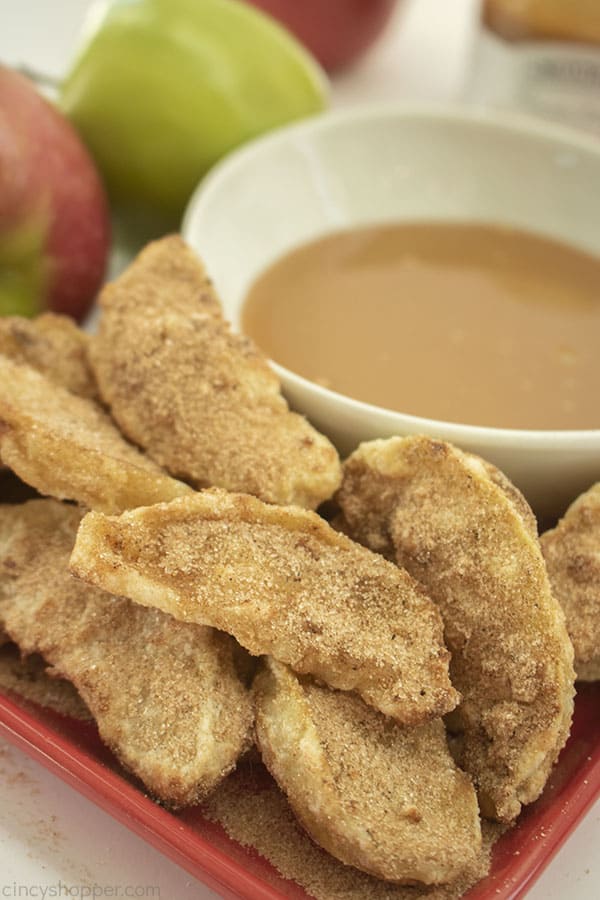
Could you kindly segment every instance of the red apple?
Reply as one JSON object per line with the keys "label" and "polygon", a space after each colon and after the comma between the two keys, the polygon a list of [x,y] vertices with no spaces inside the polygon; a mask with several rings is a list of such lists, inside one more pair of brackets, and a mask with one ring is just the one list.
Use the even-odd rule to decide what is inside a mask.
{"label": "red apple", "polygon": [[0,65],[0,314],[34,314],[42,309],[49,309],[81,318],[90,306],[104,276],[110,239],[109,209],[105,192],[91,157],[73,127],[53,105],[40,95],[32,83],[19,73]]}
{"label": "red apple", "polygon": [[385,26],[396,4],[396,0],[246,0],[279,20],[305,45],[328,71],[334,71],[350,64],[360,57],[377,38]]}

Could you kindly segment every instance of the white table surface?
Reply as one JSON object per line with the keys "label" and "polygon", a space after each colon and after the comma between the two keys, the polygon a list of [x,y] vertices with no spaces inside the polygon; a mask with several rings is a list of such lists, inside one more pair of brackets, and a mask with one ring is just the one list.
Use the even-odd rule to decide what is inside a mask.
{"label": "white table surface", "polygon": [[[218,896],[51,774],[0,738],[0,898],[26,897],[92,896],[81,887],[97,886],[106,890],[93,896],[140,896],[177,900],[207,900]],[[477,0],[406,0],[391,28],[362,64],[335,82],[333,102],[337,106],[378,100],[411,99],[452,100],[460,96]],[[24,64],[58,77],[67,65],[77,34],[90,0],[0,0],[0,60],[9,64]],[[597,851],[600,835],[600,805],[598,801],[527,896],[533,900],[595,900],[600,896],[600,859]]]}

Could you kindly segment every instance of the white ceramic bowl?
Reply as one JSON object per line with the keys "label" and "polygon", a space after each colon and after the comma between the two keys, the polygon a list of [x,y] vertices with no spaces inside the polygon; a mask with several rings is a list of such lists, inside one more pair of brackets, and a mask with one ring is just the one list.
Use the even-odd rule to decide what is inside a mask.
{"label": "white ceramic bowl", "polygon": [[[204,260],[222,298],[226,314],[239,329],[240,310],[250,284],[261,271],[290,248],[331,231],[366,223],[409,220],[486,221],[531,229],[600,255],[600,143],[571,131],[516,116],[448,108],[403,106],[355,110],[324,115],[279,131],[245,146],[218,165],[200,185],[190,203],[183,224],[183,234]],[[456,424],[408,415],[351,399],[309,381],[274,363],[291,405],[302,412],[346,454],[364,440],[400,434],[421,433],[449,440],[494,462],[521,488],[538,514],[544,517],[558,514],[580,492],[600,477],[600,431],[527,431]],[[368,358],[356,362],[368,368]]]}

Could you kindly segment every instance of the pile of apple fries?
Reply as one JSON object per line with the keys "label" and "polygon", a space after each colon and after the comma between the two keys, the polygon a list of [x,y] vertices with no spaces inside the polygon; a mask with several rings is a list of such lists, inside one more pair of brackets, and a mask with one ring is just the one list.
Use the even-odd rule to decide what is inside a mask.
{"label": "pile of apple fries", "polygon": [[[364,443],[341,465],[335,448],[301,416],[289,410],[274,372],[252,342],[231,332],[200,261],[177,236],[149,245],[122,276],[102,291],[99,331],[91,339],[62,317],[0,320],[0,460],[14,475],[37,492],[36,500],[0,505],[0,629],[26,654],[41,654],[53,673],[72,682],[96,721],[101,738],[156,799],[173,808],[202,801],[253,744],[311,837],[340,861],[395,883],[445,884],[461,876],[480,851],[482,815],[509,824],[540,794],[570,730],[574,690],[573,647],[562,608],[553,593],[532,513],[520,494],[495,467],[450,445],[420,436]],[[582,551],[582,529],[565,522],[544,541],[558,587],[564,585],[565,554]],[[586,624],[585,658],[575,660],[584,673],[594,672],[600,640]],[[332,525],[312,510],[332,499],[338,510]]]}

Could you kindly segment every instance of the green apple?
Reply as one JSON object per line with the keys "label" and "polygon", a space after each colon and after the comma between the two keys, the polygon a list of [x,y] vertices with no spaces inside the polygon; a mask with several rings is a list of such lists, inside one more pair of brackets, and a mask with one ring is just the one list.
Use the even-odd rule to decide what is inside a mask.
{"label": "green apple", "polygon": [[189,197],[202,175],[221,157],[242,142],[274,127],[319,111],[324,107],[328,88],[322,70],[295,39],[268,17],[238,0],[116,0],[102,11],[94,8],[80,51],[62,86],[60,104],[89,146],[107,184],[111,198],[117,205],[157,210],[169,217],[179,217]]}

